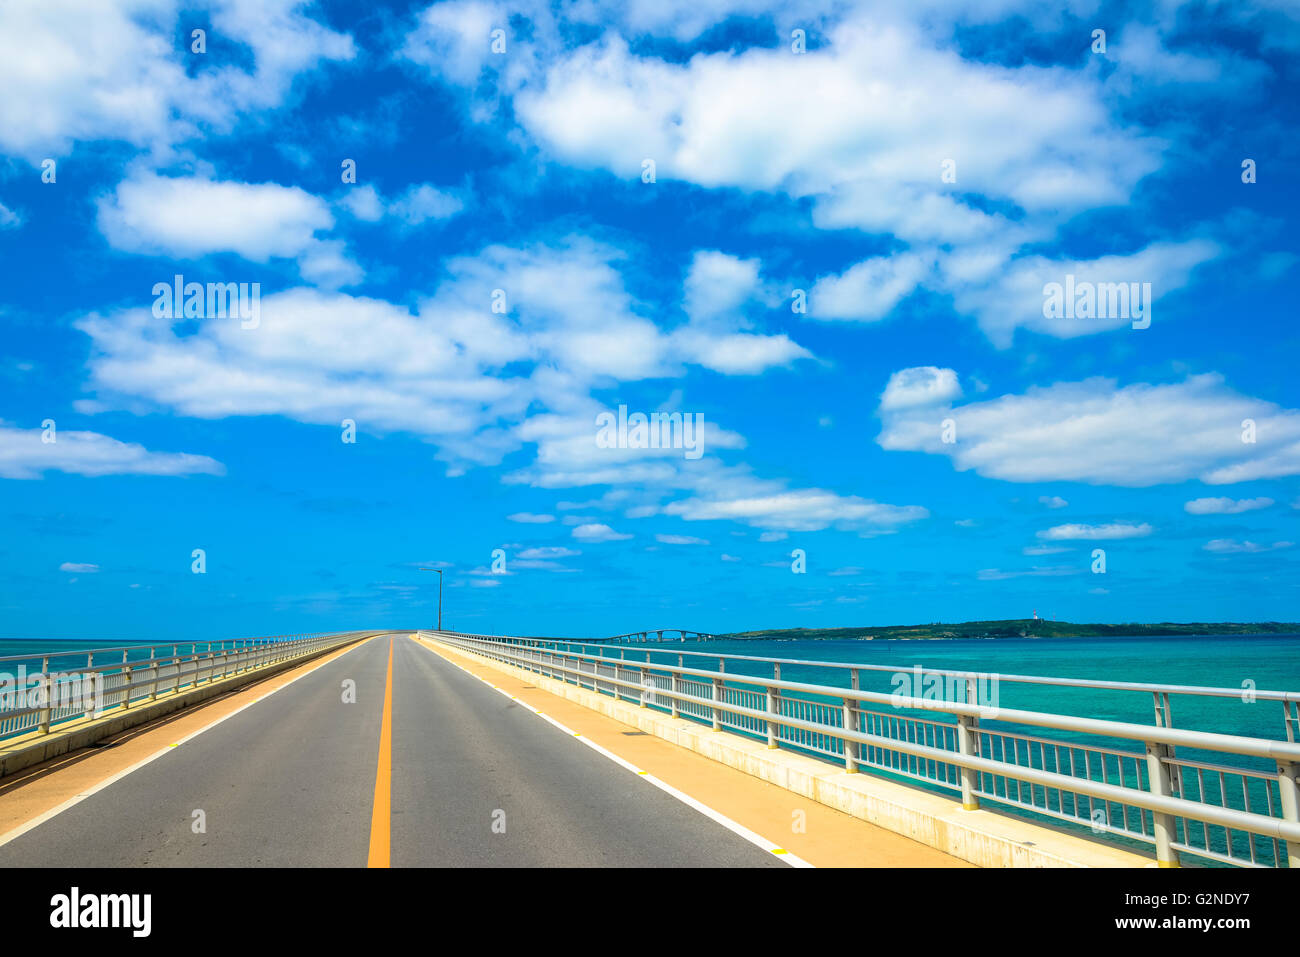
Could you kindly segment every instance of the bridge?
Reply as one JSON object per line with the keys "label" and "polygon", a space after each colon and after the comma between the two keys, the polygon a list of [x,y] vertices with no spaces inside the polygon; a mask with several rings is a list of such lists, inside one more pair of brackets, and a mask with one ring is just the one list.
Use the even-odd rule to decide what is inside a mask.
{"label": "bridge", "polygon": [[623,641],[634,642],[656,642],[698,640],[708,640],[717,636],[686,629],[674,628],[670,629],[655,629],[590,640],[584,643],[602,643]]}
{"label": "bridge", "polygon": [[[565,641],[438,631],[371,631],[154,647],[138,646],[0,660],[0,866],[728,866],[1174,866],[1197,863],[1279,867],[1299,861],[1300,692],[1254,691],[1251,705],[1278,716],[1272,732],[1176,728],[1170,699],[1216,700],[1228,711],[1241,704],[1241,690],[928,670],[647,648],[575,650]],[[1026,688],[1101,688],[1149,705],[1146,723],[1011,708],[1009,699]]]}

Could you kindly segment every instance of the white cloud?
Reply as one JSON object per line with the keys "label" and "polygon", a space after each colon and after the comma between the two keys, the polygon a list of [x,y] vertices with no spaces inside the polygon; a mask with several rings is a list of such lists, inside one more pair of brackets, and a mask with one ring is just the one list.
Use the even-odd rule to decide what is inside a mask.
{"label": "white cloud", "polygon": [[201,177],[166,177],[144,172],[120,183],[114,194],[100,202],[98,223],[114,247],[130,251],[196,257],[215,252],[232,252],[252,261],[264,262],[273,257],[295,257],[311,244],[317,231],[330,229],[334,222],[325,202],[297,187],[212,180]]}
{"label": "white cloud", "polygon": [[707,545],[711,543],[708,540],[696,537],[668,534],[656,534],[655,539],[662,544],[677,545]]}
{"label": "white cloud", "polygon": [[[519,409],[515,381],[483,374],[511,337],[504,334],[485,344],[496,326],[490,316],[453,318],[437,323],[382,301],[299,288],[262,298],[260,326],[250,330],[231,320],[207,319],[194,334],[181,335],[174,324],[154,318],[147,308],[106,316],[90,315],[76,324],[95,344],[89,368],[100,398],[78,405],[87,411],[130,404],[132,398],[142,398],[185,415],[208,419],[236,415],[279,415],[336,428],[345,417],[355,420],[362,431],[404,431],[443,438],[452,446],[487,427],[496,415]],[[490,429],[476,446],[485,454],[516,445]]]}
{"label": "white cloud", "polygon": [[[1002,263],[989,262],[998,269],[995,276],[960,277],[949,273],[943,286],[953,292],[956,309],[975,316],[981,328],[997,347],[1010,346],[1016,329],[1022,328],[1058,338],[1074,338],[1124,328],[1138,336],[1148,330],[1132,328],[1134,321],[1161,324],[1165,319],[1159,308],[1163,297],[1187,285],[1192,270],[1218,256],[1221,250],[1217,243],[1200,238],[1179,242],[1156,242],[1132,253],[1102,256],[1091,260],[1051,259],[1041,255],[1029,256]],[[1141,320],[1134,316],[1131,304],[1126,317],[1118,307],[1113,315],[1102,318],[1049,318],[1044,316],[1045,286],[1050,283],[1066,284],[1067,276],[1074,275],[1077,289],[1083,283],[1110,284],[1150,283],[1153,306],[1143,300]]]}
{"label": "white cloud", "polygon": [[465,208],[465,201],[453,193],[439,189],[428,184],[420,184],[410,188],[390,206],[389,212],[407,225],[418,225],[430,220],[445,220],[454,216]]}
{"label": "white cloud", "polygon": [[1052,566],[1048,567],[1036,567],[1020,570],[982,569],[977,572],[977,579],[983,581],[998,581],[1024,577],[1055,577],[1076,575],[1083,573],[1085,569],[1071,566]]}
{"label": "white cloud", "polygon": [[1265,497],[1235,500],[1224,497],[1211,497],[1194,499],[1185,503],[1184,508],[1186,512],[1197,515],[1218,514],[1237,514],[1269,507],[1275,503],[1273,499]]}
{"label": "white cloud", "polygon": [[745,260],[719,251],[700,250],[695,253],[684,286],[684,309],[694,322],[703,323],[721,317],[730,317],[743,307],[760,289],[759,271],[760,265],[758,258]]}
{"label": "white cloud", "polygon": [[[0,4],[0,89],[23,92],[0,98],[0,150],[33,161],[69,153],[74,142],[107,139],[162,151],[205,131],[228,132],[241,116],[282,105],[297,77],[324,62],[351,60],[355,51],[351,37],[330,30],[304,14],[302,0],[201,0],[196,4],[182,4],[177,0],[49,0],[39,3]],[[235,45],[231,57],[209,52],[194,70],[189,37],[196,10],[206,10],[211,20],[208,41]]]}
{"label": "white cloud", "polygon": [[315,233],[332,229],[335,221],[325,201],[296,187],[214,180],[202,177],[165,177],[150,173],[136,173],[99,202],[99,227],[112,247],[130,252],[197,258],[214,253],[233,253],[260,264],[275,258],[299,259],[304,275],[316,280],[328,275],[340,275],[348,282],[360,281],[361,271],[345,258],[341,242],[318,239]]}
{"label": "white cloud", "polygon": [[601,406],[577,404],[568,415],[534,415],[518,430],[521,437],[537,444],[537,463],[508,476],[506,481],[550,488],[595,485],[608,485],[636,492],[635,497],[587,504],[622,509],[629,518],[662,513],[690,520],[729,520],[785,534],[787,530],[814,530],[831,526],[868,535],[893,531],[907,523],[929,515],[920,506],[895,506],[819,489],[790,489],[784,481],[756,477],[746,466],[726,464],[717,450],[743,448],[745,440],[706,421],[703,458],[686,460],[680,450],[600,448],[595,442],[594,415]]}
{"label": "white cloud", "polygon": [[1072,549],[1068,546],[1057,546],[1040,545],[1036,546],[1028,546],[1022,549],[1022,553],[1027,556],[1041,556],[1066,552]]}
{"label": "white cloud", "polygon": [[1074,540],[1113,540],[1145,537],[1150,535],[1154,529],[1147,523],[1136,524],[1120,522],[1101,525],[1093,525],[1074,523],[1056,526],[1036,533],[1038,538],[1051,541]]}
{"label": "white cloud", "polygon": [[1130,96],[1135,89],[1149,91],[1159,85],[1201,99],[1224,95],[1241,95],[1245,89],[1266,78],[1272,72],[1265,62],[1249,59],[1225,46],[1214,50],[1214,56],[1201,56],[1190,52],[1170,50],[1154,26],[1131,21],[1108,46],[1107,56],[1118,65],[1106,83],[1118,95]]}
{"label": "white cloud", "polygon": [[383,199],[372,184],[356,184],[346,189],[339,204],[355,218],[367,222],[376,222],[383,218],[387,210]]}
{"label": "white cloud", "polygon": [[415,29],[407,38],[401,53],[403,57],[437,71],[441,75],[458,84],[472,85],[492,59],[490,36],[492,29],[508,27],[508,16],[497,4],[470,0],[445,0],[428,6],[420,15]]}
{"label": "white cloud", "polygon": [[367,222],[376,222],[388,216],[407,226],[417,226],[431,220],[438,221],[450,219],[465,209],[467,200],[456,193],[439,189],[427,183],[411,186],[399,197],[386,201],[371,184],[354,185],[346,189],[338,203],[357,219]]}
{"label": "white cloud", "polygon": [[137,444],[123,442],[95,432],[58,430],[52,443],[42,442],[44,430],[14,428],[0,424],[0,479],[37,479],[50,470],[85,476],[131,475],[179,476],[197,474],[223,475],[225,467],[207,456],[179,453],[153,452]]}
{"label": "white cloud", "polygon": [[555,516],[548,514],[540,514],[524,512],[519,512],[507,516],[507,520],[519,523],[532,524],[543,524],[550,523],[555,521]]}
{"label": "white cloud", "polygon": [[516,557],[522,560],[551,560],[581,555],[580,551],[561,546],[540,546],[521,550]]}
{"label": "white cloud", "polygon": [[[1098,378],[1031,388],[1027,393],[956,405],[880,411],[883,427],[877,441],[884,449],[919,451],[949,456],[959,471],[973,470],[986,477],[1018,482],[1069,481],[1137,487],[1199,479],[1212,485],[1300,474],[1300,412],[1235,393],[1218,374],[1204,374],[1169,385],[1135,384],[1120,388],[1110,379]],[[944,443],[940,424],[946,417],[955,420],[956,442]],[[1244,420],[1254,421],[1256,442],[1245,441]]]}
{"label": "white cloud", "polygon": [[1210,541],[1204,546],[1204,550],[1216,553],[1225,554],[1256,553],[1291,548],[1295,543],[1288,541],[1280,541],[1269,544],[1262,544],[1249,541],[1239,541],[1228,539],[1216,539]]}
{"label": "white cloud", "polygon": [[[525,442],[536,442],[586,468],[597,459],[591,389],[620,382],[683,375],[694,358],[676,337],[640,314],[648,310],[627,292],[617,266],[623,254],[577,236],[564,244],[516,249],[497,246],[444,263],[448,278],[416,310],[376,299],[299,288],[261,297],[260,325],[252,330],[225,319],[204,319],[193,333],[186,323],[167,323],[143,308],[82,318],[76,325],[92,338],[91,374],[97,397],[77,404],[82,411],[130,407],[142,399],[190,416],[277,415],[337,428],[341,419],[352,418],[364,433],[408,432],[438,441],[440,458],[458,464],[493,464]],[[706,421],[705,449],[736,448],[744,439]],[[506,315],[492,313],[493,289],[509,290]],[[758,358],[744,371],[758,371],[766,361]],[[711,334],[693,333],[707,345]]]}
{"label": "white cloud", "polygon": [[1059,496],[1040,496],[1038,500],[1039,503],[1050,509],[1058,509],[1068,506],[1068,501]]}
{"label": "white cloud", "polygon": [[605,542],[631,539],[633,535],[618,533],[607,525],[600,523],[591,523],[577,526],[572,531],[573,537],[581,541],[592,542]]}
{"label": "white cloud", "polygon": [[772,367],[783,366],[812,355],[784,334],[764,335],[751,332],[753,324],[745,315],[745,308],[751,303],[764,300],[767,295],[760,279],[759,259],[742,259],[716,250],[698,250],[694,255],[683,287],[683,308],[689,318],[688,323],[672,332],[673,345],[684,359],[724,374],[754,374]]}
{"label": "white cloud", "polygon": [[829,30],[827,47],[794,57],[783,48],[698,55],[683,63],[634,56],[615,35],[567,53],[516,96],[516,111],[527,130],[551,151],[573,164],[604,167],[626,177],[639,173],[643,157],[656,157],[659,177],[681,178],[700,184],[824,196],[845,185],[872,182],[913,187],[937,185],[940,160],[957,157],[960,187],[1035,209],[1121,201],[1137,178],[1155,167],[1154,146],[1111,124],[1095,80],[1064,69],[1033,67],[1011,69],[970,61],[936,46],[915,29],[858,15]]}
{"label": "white cloud", "polygon": [[0,203],[0,229],[7,229],[16,228],[22,224],[22,217],[7,207],[2,203]]}
{"label": "white cloud", "polygon": [[59,565],[59,571],[70,573],[97,573],[100,569],[99,565],[91,563],[83,563],[65,562]]}
{"label": "white cloud", "polygon": [[724,335],[702,335],[691,326],[673,333],[672,342],[683,359],[720,373],[729,375],[756,374],[774,367],[786,366],[798,359],[810,357],[810,353],[783,334],[771,335],[758,335],[743,333]]}
{"label": "white cloud", "polygon": [[900,370],[891,376],[881,397],[880,409],[886,411],[944,403],[960,397],[962,392],[957,375],[953,369],[925,366]]}
{"label": "white cloud", "polygon": [[[560,14],[542,4],[526,5],[527,37],[511,35],[511,55],[493,58],[482,36],[506,14],[497,4],[454,2],[426,10],[404,54],[444,79],[467,88],[475,101],[513,96],[513,113],[526,137],[565,164],[635,180],[646,157],[656,161],[656,176],[713,188],[777,194],[806,203],[815,227],[888,235],[909,245],[817,279],[808,300],[812,319],[871,321],[882,319],[914,291],[925,287],[949,298],[1000,347],[1009,347],[1019,327],[1062,339],[1114,330],[1130,319],[1049,320],[1042,317],[1043,285],[1072,271],[1080,280],[1150,282],[1156,301],[1187,284],[1192,270],[1222,253],[1221,245],[1204,239],[1164,242],[1084,261],[1021,253],[1050,238],[1076,212],[1128,203],[1139,180],[1158,169],[1169,142],[1126,122],[1112,106],[1125,70],[1206,84],[1221,72],[1213,58],[1170,52],[1151,27],[1131,26],[1111,42],[1120,68],[1109,80],[1093,69],[963,57],[954,26],[1020,15],[1048,31],[1069,31],[1062,13],[1046,13],[1018,0],[954,5],[943,0],[861,8],[817,0],[783,7],[776,29],[784,36],[792,24],[812,28],[819,40],[804,54],[793,57],[784,43],[683,56],[636,55],[628,39],[644,28],[685,40],[732,14],[761,17],[769,28],[772,10],[757,0],[724,0],[718,3],[637,3],[614,10],[590,4],[566,5]],[[722,300],[755,278],[734,259],[731,272],[709,292]],[[1266,74],[1268,67],[1219,49],[1237,73]],[[1095,13],[1092,0],[1079,0],[1075,15]],[[479,118],[500,117],[494,106],[471,111]],[[939,179],[949,160],[956,180]],[[575,47],[574,36],[599,37]]]}
{"label": "white cloud", "polygon": [[668,504],[664,512],[690,521],[726,519],[761,528],[791,531],[812,531],[831,527],[877,531],[891,531],[905,524],[928,517],[929,511],[919,506],[899,506],[884,504],[854,496],[842,496],[820,489],[799,489],[761,495],[722,497],[696,497]]}
{"label": "white cloud", "polygon": [[917,289],[933,267],[932,258],[908,253],[868,259],[856,264],[840,275],[820,277],[809,293],[809,314],[817,319],[873,321],[881,319],[890,313],[900,301]]}

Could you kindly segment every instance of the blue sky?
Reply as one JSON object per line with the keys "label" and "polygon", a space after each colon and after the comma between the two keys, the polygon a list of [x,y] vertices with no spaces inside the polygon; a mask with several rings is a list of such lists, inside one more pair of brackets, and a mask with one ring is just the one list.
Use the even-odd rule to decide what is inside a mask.
{"label": "blue sky", "polygon": [[[0,515],[1,633],[7,636],[204,637],[430,623],[438,579],[418,566],[444,567],[446,624],[466,630],[591,636],[668,625],[708,631],[1043,616],[1082,621],[1299,619],[1300,391],[1295,374],[1300,22],[1283,0],[1228,3],[831,2],[417,3],[375,10],[344,2],[64,2],[0,8]],[[703,417],[700,449],[606,447],[596,417],[619,410]],[[259,284],[256,318],[158,315],[155,285],[184,282]],[[1045,312],[1046,287],[1069,283],[1150,288],[1149,311],[1066,318]]]}

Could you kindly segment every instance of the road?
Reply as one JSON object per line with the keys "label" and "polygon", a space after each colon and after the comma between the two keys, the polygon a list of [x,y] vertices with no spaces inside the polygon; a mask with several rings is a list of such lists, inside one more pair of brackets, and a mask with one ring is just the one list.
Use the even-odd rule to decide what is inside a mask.
{"label": "road", "polygon": [[[403,635],[370,639],[136,770],[0,847],[0,867],[274,866],[363,867],[373,858],[373,841],[382,831],[394,867],[535,866],[786,866],[775,857],[649,784]],[[391,787],[382,772],[381,733],[391,650]],[[355,702],[345,702],[345,682],[355,682]],[[392,802],[389,815],[381,813],[385,797]]]}

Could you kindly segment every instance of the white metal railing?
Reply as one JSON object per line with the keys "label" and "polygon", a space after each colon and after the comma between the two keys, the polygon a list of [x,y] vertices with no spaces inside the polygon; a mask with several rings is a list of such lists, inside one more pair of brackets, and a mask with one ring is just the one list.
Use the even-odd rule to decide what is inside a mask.
{"label": "white metal railing", "polygon": [[[959,794],[966,809],[991,804],[992,809],[1045,817],[1083,827],[1130,847],[1152,846],[1162,866],[1177,866],[1183,853],[1203,863],[1264,867],[1300,866],[1300,748],[1288,723],[1288,741],[1168,727],[1168,694],[1198,692],[1239,696],[1241,691],[1043,678],[1049,684],[1156,691],[1155,726],[1057,713],[1008,709],[978,702],[974,672],[940,672],[963,677],[966,698],[950,702],[860,689],[857,670],[895,668],[809,661],[852,670],[852,688],[781,680],[780,666],[798,661],[709,654],[719,670],[686,667],[682,651],[677,664],[619,658],[558,647],[565,642],[444,632],[420,633],[448,645],[647,707],[762,739],[771,747],[789,747],[843,764],[846,770],[894,775]],[[774,677],[727,673],[727,661],[742,658],[773,663]],[[1281,700],[1289,713],[1300,696],[1294,692],[1258,692],[1260,700]],[[1034,681],[1032,676],[998,676],[999,680]]]}
{"label": "white metal railing", "polygon": [[[97,715],[114,708],[128,708],[138,702],[156,700],[160,694],[172,693],[351,642],[368,632],[346,632],[159,645],[139,645],[0,657],[0,740],[32,732],[49,733],[64,722]],[[28,672],[26,665],[40,661],[39,671]],[[171,649],[159,655],[159,649]]]}

